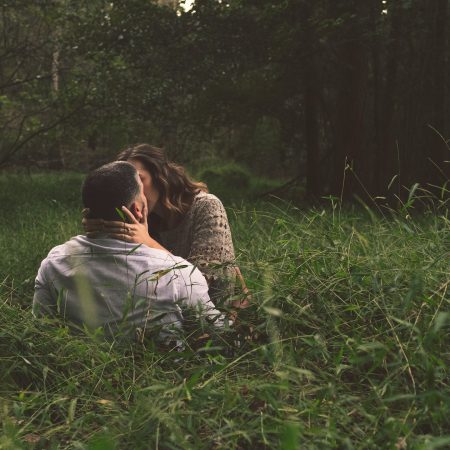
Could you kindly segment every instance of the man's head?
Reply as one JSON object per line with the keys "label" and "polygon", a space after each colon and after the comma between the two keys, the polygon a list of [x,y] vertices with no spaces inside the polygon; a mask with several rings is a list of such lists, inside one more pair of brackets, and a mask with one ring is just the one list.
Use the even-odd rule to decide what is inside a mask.
{"label": "man's head", "polygon": [[117,161],[102,166],[90,172],[85,179],[82,188],[82,199],[84,207],[89,209],[89,218],[95,218],[107,220],[120,220],[119,214],[117,213],[116,208],[120,210],[122,206],[126,206],[135,216],[139,220],[141,219],[144,206],[145,198],[143,192],[143,187],[136,170],[132,164],[122,161]]}

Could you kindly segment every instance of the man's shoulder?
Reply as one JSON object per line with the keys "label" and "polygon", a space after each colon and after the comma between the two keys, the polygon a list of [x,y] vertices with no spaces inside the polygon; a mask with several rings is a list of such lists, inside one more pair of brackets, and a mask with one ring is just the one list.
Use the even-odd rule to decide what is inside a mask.
{"label": "man's shoulder", "polygon": [[151,248],[143,244],[132,244],[109,238],[92,239],[83,235],[79,235],[72,238],[66,242],[51,249],[47,256],[41,263],[41,267],[58,265],[64,260],[74,258],[89,259],[90,264],[95,262],[97,256],[100,261],[105,261],[104,257],[109,255],[113,256],[116,263],[122,260],[131,268],[138,268],[157,272],[164,271],[170,272],[176,271],[180,274],[192,276],[196,276],[196,269],[193,264],[181,257],[173,255],[162,250]]}
{"label": "man's shoulder", "polygon": [[52,248],[47,255],[46,259],[51,259],[78,253],[88,248],[87,247],[83,239],[87,239],[84,237],[86,236],[78,235],[71,238],[67,241]]}
{"label": "man's shoulder", "polygon": [[153,249],[143,244],[130,243],[105,236],[93,238],[88,237],[84,235],[78,235],[73,237],[64,243],[53,247],[48,254],[47,258],[70,256],[78,256],[87,255],[92,256],[110,254],[127,257],[140,258],[138,257],[160,260],[166,260],[166,252],[157,249]]}
{"label": "man's shoulder", "polygon": [[65,242],[61,244],[54,246],[49,252],[47,256],[47,258],[51,258],[66,254],[69,250],[79,246],[76,240],[76,236]]}

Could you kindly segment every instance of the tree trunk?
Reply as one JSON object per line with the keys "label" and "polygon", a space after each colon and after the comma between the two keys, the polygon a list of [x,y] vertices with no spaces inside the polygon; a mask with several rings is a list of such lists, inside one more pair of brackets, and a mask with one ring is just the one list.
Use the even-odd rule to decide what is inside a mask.
{"label": "tree trunk", "polygon": [[390,2],[388,12],[388,16],[390,28],[388,38],[385,75],[384,92],[382,103],[382,112],[381,144],[375,159],[375,171],[377,182],[377,193],[381,194],[387,191],[389,184],[396,174],[397,177],[391,186],[390,191],[393,195],[399,193],[399,188],[401,181],[401,170],[399,166],[399,162],[396,136],[394,128],[394,121],[396,102],[398,79],[399,48],[402,41],[403,24],[401,6],[398,2]]}
{"label": "tree trunk", "polygon": [[318,88],[318,74],[316,60],[316,50],[314,46],[313,31],[311,26],[312,12],[311,7],[309,3],[305,3],[303,14],[304,14],[303,26],[304,30],[304,45],[307,51],[310,56],[303,66],[304,104],[304,131],[307,155],[306,170],[306,196],[311,199],[319,197],[321,192],[321,187],[319,179],[319,169],[318,164],[320,148],[319,139],[318,108],[319,89]]}
{"label": "tree trunk", "polygon": [[365,178],[363,158],[368,156],[363,151],[365,144],[365,123],[364,110],[367,91],[368,65],[367,51],[364,44],[364,27],[362,22],[363,18],[367,18],[366,11],[366,4],[361,5],[358,0],[347,13],[355,14],[355,17],[349,20],[339,37],[338,50],[338,59],[341,65],[341,69],[338,84],[336,115],[336,128],[332,190],[332,193],[345,199],[350,199],[355,193],[363,197],[366,186],[361,185]]}
{"label": "tree trunk", "polygon": [[377,196],[383,193],[383,188],[381,183],[382,177],[382,166],[383,160],[381,155],[383,154],[382,147],[382,113],[381,106],[382,92],[381,88],[382,84],[381,71],[381,53],[380,36],[382,28],[382,20],[384,21],[382,13],[382,4],[377,0],[371,2],[370,20],[371,32],[371,59],[373,86],[372,98],[373,100],[373,125],[374,147],[374,153],[371,162],[373,165],[373,172],[371,182],[370,191],[372,195]]}
{"label": "tree trunk", "polygon": [[430,124],[434,129],[430,128],[426,130],[427,136],[428,160],[425,165],[426,170],[423,181],[429,183],[441,186],[450,179],[449,164],[443,161],[450,159],[450,153],[444,141],[439,134],[448,139],[448,132],[446,116],[447,82],[448,34],[448,0],[434,0],[434,10],[432,26],[433,26],[431,40],[432,44],[429,49],[431,53],[430,76],[430,81],[432,108]]}
{"label": "tree trunk", "polygon": [[[55,101],[58,99],[60,87],[60,46],[61,32],[60,28],[56,28],[54,36],[55,43],[52,55],[51,68],[51,89],[52,95]],[[48,152],[48,164],[50,169],[64,169],[66,168],[64,151],[62,141],[59,136],[50,145]]]}

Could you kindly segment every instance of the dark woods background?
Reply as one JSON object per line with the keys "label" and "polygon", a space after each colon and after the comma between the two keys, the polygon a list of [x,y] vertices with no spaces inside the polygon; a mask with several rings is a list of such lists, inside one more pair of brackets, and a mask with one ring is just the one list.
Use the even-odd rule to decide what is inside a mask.
{"label": "dark woods background", "polygon": [[127,144],[146,141],[165,146],[173,158],[197,168],[212,161],[237,161],[260,175],[295,179],[305,184],[307,196],[393,196],[417,182],[431,190],[444,185],[449,179],[450,95],[449,45],[450,11],[449,0],[313,0],[197,0],[190,11],[146,0],[3,1],[0,8],[0,167],[19,165],[31,168],[83,170],[113,158],[116,152]]}

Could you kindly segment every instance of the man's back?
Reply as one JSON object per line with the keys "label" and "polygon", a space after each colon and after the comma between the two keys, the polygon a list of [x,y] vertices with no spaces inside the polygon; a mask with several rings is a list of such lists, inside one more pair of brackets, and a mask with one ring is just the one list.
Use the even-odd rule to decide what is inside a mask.
{"label": "man's back", "polygon": [[80,326],[86,325],[91,330],[103,325],[106,334],[115,334],[122,328],[133,331],[138,328],[145,330],[154,325],[162,326],[161,339],[167,338],[173,328],[179,329],[182,323],[184,307],[195,309],[199,314],[224,321],[208,297],[207,284],[202,274],[188,262],[165,252],[142,245],[132,244],[106,237],[93,239],[82,236],[76,236],[64,244],[53,248],[42,263],[37,276],[33,304],[33,310],[36,315],[60,316]]}

